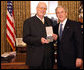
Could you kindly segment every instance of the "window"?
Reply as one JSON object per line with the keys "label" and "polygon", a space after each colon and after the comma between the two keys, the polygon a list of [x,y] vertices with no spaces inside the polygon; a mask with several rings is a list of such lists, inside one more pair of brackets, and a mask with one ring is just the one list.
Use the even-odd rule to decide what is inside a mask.
{"label": "window", "polygon": [[[45,2],[47,5],[47,11],[45,16],[48,16],[49,18],[57,20],[56,14],[55,13],[55,9],[58,5],[58,1],[43,1],[41,2]],[[31,16],[34,16],[36,13],[36,7],[37,5],[40,1],[31,1]]]}

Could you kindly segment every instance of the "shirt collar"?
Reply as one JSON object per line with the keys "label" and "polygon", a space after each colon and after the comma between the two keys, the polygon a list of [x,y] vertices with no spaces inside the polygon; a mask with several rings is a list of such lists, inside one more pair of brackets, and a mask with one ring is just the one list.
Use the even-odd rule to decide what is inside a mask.
{"label": "shirt collar", "polygon": [[60,21],[60,25],[61,24],[65,25],[67,21],[67,17],[62,23]]}
{"label": "shirt collar", "polygon": [[36,17],[40,19],[42,21],[44,21],[44,17],[42,20],[39,16],[36,15]]}
{"label": "shirt collar", "polygon": [[[64,24],[62,26],[62,30],[64,30],[65,25],[67,21],[67,17],[62,23],[60,21],[60,24]],[[60,25],[59,28],[60,30]]]}

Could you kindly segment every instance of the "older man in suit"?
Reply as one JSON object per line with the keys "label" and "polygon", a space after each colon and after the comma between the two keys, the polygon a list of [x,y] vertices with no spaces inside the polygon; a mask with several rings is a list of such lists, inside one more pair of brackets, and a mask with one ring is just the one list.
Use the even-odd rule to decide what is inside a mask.
{"label": "older man in suit", "polygon": [[58,34],[59,38],[58,36],[58,61],[57,59],[58,65],[58,69],[75,69],[81,67],[81,66],[83,62],[82,57],[83,59],[83,37],[82,37],[80,24],[78,22],[72,21],[68,19],[67,18],[67,9],[61,6],[58,6],[56,9],[56,14],[58,18],[59,22],[59,24],[54,27],[54,32]]}
{"label": "older man in suit", "polygon": [[[50,44],[46,38],[46,31],[45,27],[50,26],[52,26],[52,22],[48,17],[44,17],[44,16],[46,13],[47,7],[45,3],[43,2],[39,2],[36,9],[37,12],[36,15],[26,20],[25,20],[23,28],[23,40],[26,44],[27,42],[28,47],[27,48],[27,55],[26,64],[29,65],[30,69],[51,69],[53,68],[54,60],[54,49],[53,44],[51,41]],[[55,41],[57,39],[57,35],[53,34],[53,37]]]}

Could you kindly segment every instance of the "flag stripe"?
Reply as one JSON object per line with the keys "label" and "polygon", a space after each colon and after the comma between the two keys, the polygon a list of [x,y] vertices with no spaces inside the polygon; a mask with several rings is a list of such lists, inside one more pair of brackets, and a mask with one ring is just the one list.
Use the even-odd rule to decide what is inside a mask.
{"label": "flag stripe", "polygon": [[15,31],[15,27],[14,30],[7,19],[7,25],[11,30],[15,37],[16,34]]}
{"label": "flag stripe", "polygon": [[12,47],[14,47],[12,42],[11,41],[10,37],[7,35],[7,37]]}
{"label": "flag stripe", "polygon": [[[13,22],[15,21],[12,22],[8,15],[7,16],[7,23],[8,21],[10,22],[6,24],[13,26],[11,27],[11,31],[12,30],[14,30],[14,34],[17,34],[15,32],[15,28]],[[12,29],[12,28],[13,28],[14,29]]]}
{"label": "flag stripe", "polygon": [[13,44],[14,44],[14,42],[13,38],[8,30],[7,29],[7,34],[10,38]]}
{"label": "flag stripe", "polygon": [[12,44],[10,37],[9,39],[9,36],[7,36],[7,40],[11,46],[13,50],[14,51],[15,51],[15,47],[13,46],[13,42]]}
{"label": "flag stripe", "polygon": [[[7,9],[7,16],[12,19],[10,19],[14,23],[14,19],[13,19],[13,16],[11,16]],[[13,14],[14,15],[14,14]]]}
{"label": "flag stripe", "polygon": [[12,22],[8,16],[7,14],[7,19],[12,27],[14,28],[13,22]]}
{"label": "flag stripe", "polygon": [[14,34],[14,31],[8,20],[7,21],[7,25],[11,30]]}
{"label": "flag stripe", "polygon": [[8,31],[10,32],[10,33],[14,41],[15,41],[14,34],[8,26],[7,24]]}

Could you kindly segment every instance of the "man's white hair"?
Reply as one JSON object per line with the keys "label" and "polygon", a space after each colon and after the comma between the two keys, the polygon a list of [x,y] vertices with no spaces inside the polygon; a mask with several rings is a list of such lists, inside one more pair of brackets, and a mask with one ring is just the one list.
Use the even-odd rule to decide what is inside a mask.
{"label": "man's white hair", "polygon": [[39,2],[37,6],[38,8],[40,4],[45,4],[47,8],[47,6],[45,2]]}

